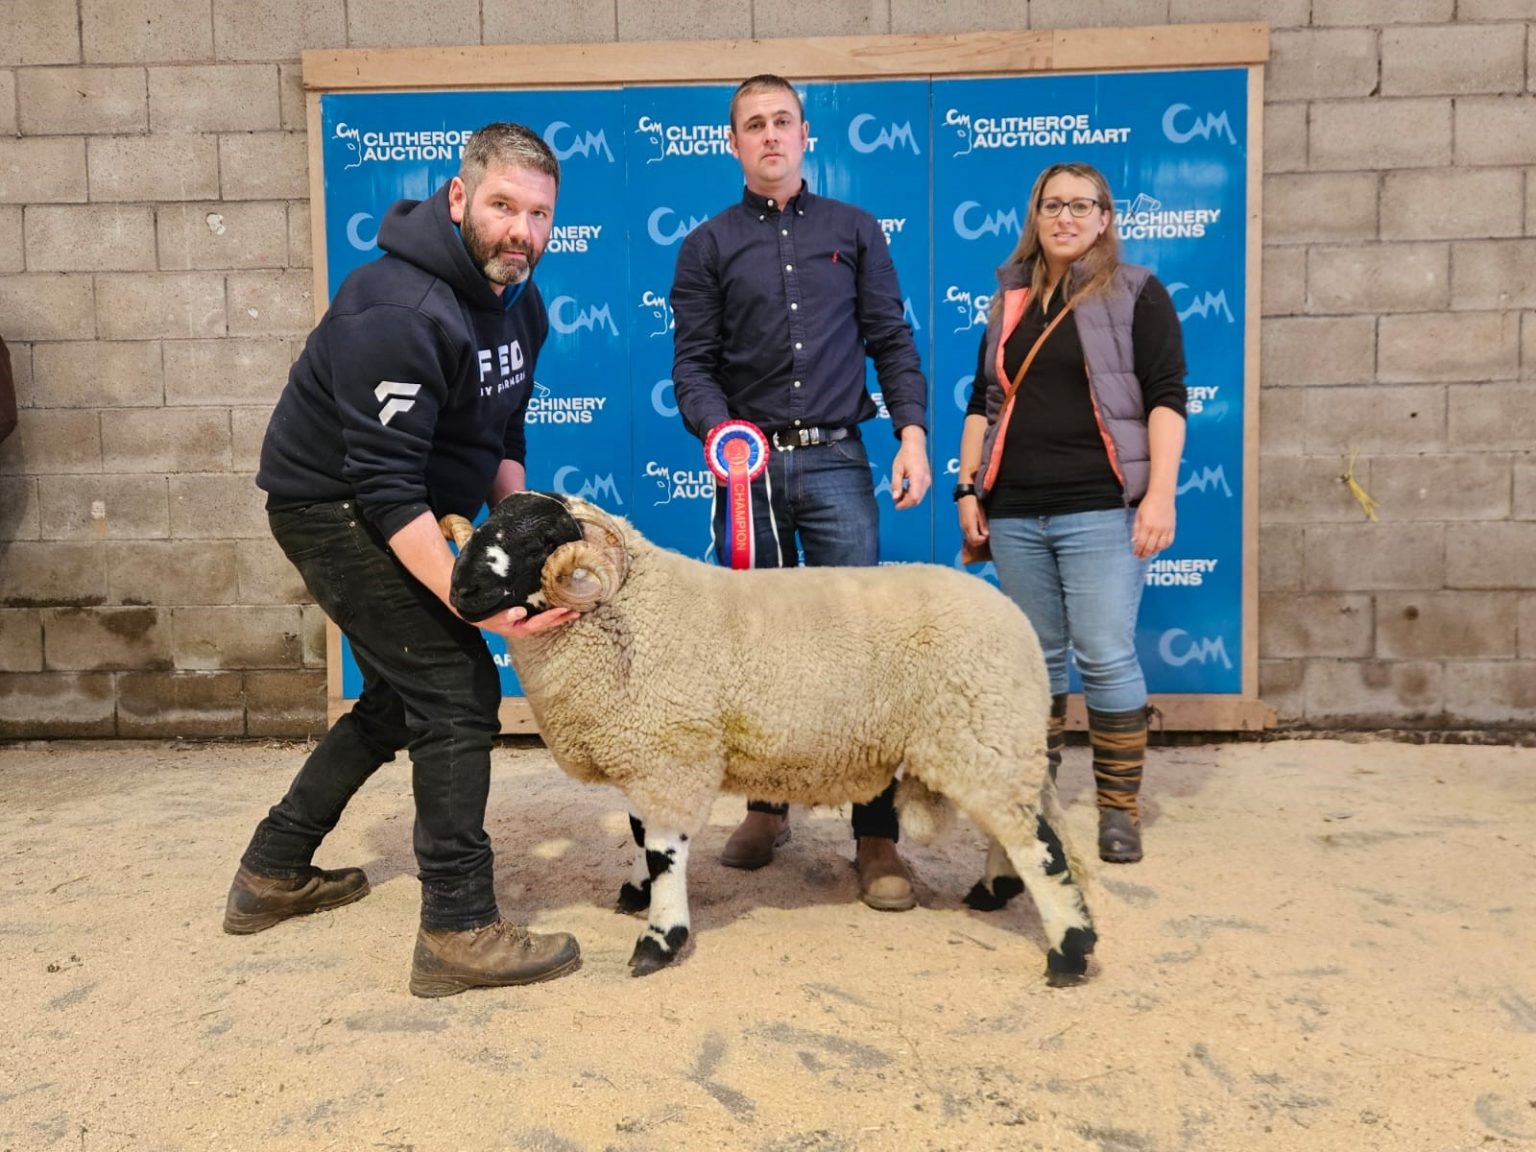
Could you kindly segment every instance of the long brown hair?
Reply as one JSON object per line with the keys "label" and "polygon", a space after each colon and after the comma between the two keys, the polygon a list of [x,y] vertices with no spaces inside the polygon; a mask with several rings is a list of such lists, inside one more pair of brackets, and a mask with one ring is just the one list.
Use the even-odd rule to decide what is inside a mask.
{"label": "long brown hair", "polygon": [[[1039,299],[1046,285],[1047,270],[1039,239],[1038,210],[1046,184],[1057,175],[1066,174],[1088,180],[1095,186],[1095,196],[1103,210],[1109,214],[1108,224],[1094,244],[1069,269],[1070,283],[1063,286],[1075,296],[1082,296],[1106,289],[1121,262],[1120,242],[1115,224],[1112,194],[1106,179],[1096,168],[1084,163],[1056,163],[1040,173],[1033,186],[1019,242],[1006,261],[1006,265],[1032,265],[1030,284],[1030,299]],[[1000,289],[992,298],[990,317],[995,320],[1001,313],[1003,294]]]}

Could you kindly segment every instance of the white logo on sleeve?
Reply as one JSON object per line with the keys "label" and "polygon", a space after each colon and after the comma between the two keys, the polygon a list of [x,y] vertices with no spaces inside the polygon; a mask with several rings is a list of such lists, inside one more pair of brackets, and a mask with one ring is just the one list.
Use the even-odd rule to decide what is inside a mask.
{"label": "white logo on sleeve", "polygon": [[381,406],[379,417],[381,424],[387,426],[395,415],[409,411],[415,405],[414,397],[421,391],[421,385],[417,383],[399,382],[384,380],[375,388],[375,395]]}

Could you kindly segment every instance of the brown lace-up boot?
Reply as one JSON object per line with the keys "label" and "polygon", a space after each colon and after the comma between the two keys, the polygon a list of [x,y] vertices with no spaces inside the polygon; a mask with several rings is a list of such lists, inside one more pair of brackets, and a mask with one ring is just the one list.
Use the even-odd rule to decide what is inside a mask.
{"label": "brown lace-up boot", "polygon": [[472,988],[522,985],[556,978],[576,969],[580,963],[580,949],[574,937],[567,933],[535,934],[501,919],[488,925],[464,931],[419,931],[413,957],[410,991],[418,997],[440,997],[456,994]]}
{"label": "brown lace-up boot", "polygon": [[310,867],[305,874],[295,878],[265,878],[241,865],[229,891],[222,930],[230,934],[252,934],[270,928],[285,919],[298,915],[337,908],[361,899],[369,893],[370,887],[364,871],[357,868],[326,870]]}

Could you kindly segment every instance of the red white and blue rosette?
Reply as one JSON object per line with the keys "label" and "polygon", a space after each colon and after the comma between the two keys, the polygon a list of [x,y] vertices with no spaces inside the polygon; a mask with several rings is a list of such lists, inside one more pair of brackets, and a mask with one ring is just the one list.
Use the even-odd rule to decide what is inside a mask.
{"label": "red white and blue rosette", "polygon": [[727,505],[727,534],[722,544],[728,566],[734,569],[745,569],[753,567],[755,534],[753,530],[750,483],[764,472],[767,466],[770,448],[766,434],[753,423],[741,419],[721,423],[709,431],[704,442],[706,462],[717,480],[726,485]]}

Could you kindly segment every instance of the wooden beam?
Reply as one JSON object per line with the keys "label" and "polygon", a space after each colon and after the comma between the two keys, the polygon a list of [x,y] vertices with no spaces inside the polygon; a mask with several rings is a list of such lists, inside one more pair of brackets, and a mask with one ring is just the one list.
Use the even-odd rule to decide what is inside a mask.
{"label": "wooden beam", "polygon": [[729,83],[760,72],[775,72],[797,80],[1037,73],[1071,71],[1195,67],[1260,63],[1268,59],[1268,25],[1249,23],[936,35],[794,38],[759,40],[675,41],[377,49],[308,50],[303,53],[303,86],[310,91],[339,91],[590,86],[651,83]]}

